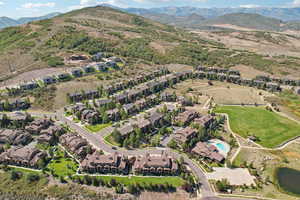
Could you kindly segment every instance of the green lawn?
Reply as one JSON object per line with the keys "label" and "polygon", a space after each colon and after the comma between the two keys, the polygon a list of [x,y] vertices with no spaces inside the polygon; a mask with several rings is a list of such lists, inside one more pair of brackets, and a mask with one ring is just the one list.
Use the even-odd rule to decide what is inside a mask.
{"label": "green lawn", "polygon": [[99,131],[112,125],[113,124],[109,123],[107,124],[103,124],[91,125],[87,125],[85,126],[89,131],[94,132],[99,132]]}
{"label": "green lawn", "polygon": [[49,170],[53,170],[55,175],[64,177],[68,175],[68,174],[72,175],[76,173],[78,166],[77,162],[73,160],[74,159],[69,157],[67,158],[64,157],[64,152],[60,149],[56,152],[55,153],[55,158],[51,160],[47,167]]}
{"label": "green lawn", "polygon": [[175,187],[179,187],[183,185],[185,182],[182,178],[178,177],[139,177],[133,176],[129,177],[111,176],[96,176],[106,182],[110,182],[112,180],[110,179],[115,179],[116,181],[125,185],[125,186],[134,184],[135,183],[139,183],[140,185],[151,184],[167,184],[167,183]]}
{"label": "green lawn", "polygon": [[229,116],[231,129],[236,133],[246,138],[246,137],[250,135],[254,135],[258,137],[260,141],[256,141],[264,147],[273,148],[294,137],[300,135],[300,125],[295,122],[281,116],[275,113],[268,111],[264,108],[260,107],[250,107],[228,106],[223,106],[221,107],[217,107],[215,110],[216,113],[227,113]]}
{"label": "green lawn", "polygon": [[112,136],[112,134],[107,135],[109,136],[104,137],[104,141],[109,144],[115,146],[121,146],[121,144],[116,142]]}

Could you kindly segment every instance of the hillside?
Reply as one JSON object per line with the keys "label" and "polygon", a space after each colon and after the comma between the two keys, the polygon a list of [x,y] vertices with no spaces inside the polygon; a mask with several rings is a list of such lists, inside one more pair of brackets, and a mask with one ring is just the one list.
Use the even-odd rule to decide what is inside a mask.
{"label": "hillside", "polygon": [[0,31],[0,76],[4,79],[18,74],[22,72],[52,67],[69,67],[74,65],[66,66],[63,61],[65,57],[75,53],[83,53],[91,56],[97,52],[106,52],[106,53],[119,56],[126,60],[129,66],[139,64],[185,64],[195,66],[201,63],[208,66],[234,67],[241,64],[249,66],[259,70],[277,74],[294,74],[294,71],[299,71],[300,64],[299,59],[286,57],[277,57],[271,58],[266,55],[260,55],[253,52],[242,50],[236,50],[225,48],[224,44],[208,39],[204,39],[195,34],[168,25],[164,25],[142,17],[117,10],[111,8],[98,6],[74,11],[46,20],[32,22],[24,26],[6,28]]}

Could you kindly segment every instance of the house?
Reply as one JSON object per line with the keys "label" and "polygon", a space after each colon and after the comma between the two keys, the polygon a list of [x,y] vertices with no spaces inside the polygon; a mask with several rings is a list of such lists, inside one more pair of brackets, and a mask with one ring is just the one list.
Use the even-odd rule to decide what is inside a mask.
{"label": "house", "polygon": [[267,82],[266,85],[267,90],[271,91],[272,92],[276,92],[281,90],[280,85],[277,83],[271,82]]}
{"label": "house", "polygon": [[81,93],[77,92],[75,93],[69,94],[69,98],[71,102],[79,102],[83,100],[84,99],[84,95]]}
{"label": "house", "polygon": [[0,143],[4,144],[17,145],[26,145],[30,143],[33,139],[31,135],[27,132],[21,130],[17,130],[5,129],[4,130],[0,130]]}
{"label": "house", "polygon": [[92,148],[91,147],[86,140],[79,136],[73,133],[68,134],[70,133],[60,136],[59,141],[64,147],[78,158],[81,160],[83,160],[86,156],[88,154],[88,150]]}
{"label": "house", "polygon": [[85,66],[84,65],[83,69],[85,73],[90,73],[95,72],[95,68],[93,66],[89,65]]}
{"label": "house", "polygon": [[40,134],[40,133],[42,129],[46,129],[51,125],[54,123],[50,120],[45,118],[43,119],[37,119],[35,120],[25,127],[25,130],[32,134]]}
{"label": "house", "polygon": [[237,75],[229,75],[227,79],[227,81],[231,83],[240,84],[241,82],[241,77]]}
{"label": "house", "polygon": [[131,103],[123,105],[123,108],[126,113],[130,115],[136,112],[137,110],[135,106],[135,104]]}
{"label": "house", "polygon": [[133,170],[135,174],[152,175],[166,175],[164,176],[171,175],[177,175],[179,170],[178,165],[172,157],[168,156],[168,154],[164,152],[162,154],[158,155],[151,155],[147,153],[145,156],[138,156],[133,166]]}
{"label": "house", "polygon": [[117,121],[121,119],[121,115],[119,110],[117,108],[110,110],[106,111],[106,113],[108,117],[109,120],[113,121]]}
{"label": "house", "polygon": [[128,97],[129,101],[133,102],[134,100],[138,98],[141,94],[141,92],[139,90],[133,89],[128,92]]}
{"label": "house", "polygon": [[113,68],[118,68],[118,66],[116,62],[114,61],[109,61],[105,63],[106,65],[107,66]]}
{"label": "house", "polygon": [[207,68],[201,65],[200,65],[196,67],[196,70],[201,71],[205,71],[203,72],[207,71]]}
{"label": "house", "polygon": [[164,116],[163,114],[156,111],[152,112],[154,111],[148,113],[150,114],[147,117],[147,119],[152,123],[150,124],[154,127],[160,127],[165,123]]}
{"label": "house", "polygon": [[30,82],[22,84],[20,86],[21,91],[22,90],[31,90],[39,87],[39,85],[35,82]]}
{"label": "house", "polygon": [[88,90],[90,91],[86,91],[84,95],[86,99],[93,99],[101,97],[100,96],[99,91],[95,90]]}
{"label": "house", "polygon": [[171,102],[177,101],[176,100],[176,95],[174,95],[170,93],[166,92],[162,92],[164,93],[161,93],[160,97],[162,101]]}
{"label": "house", "polygon": [[241,76],[240,75],[240,71],[236,70],[228,70],[228,74],[231,75]]}
{"label": "house", "polygon": [[100,116],[98,112],[95,111],[90,109],[85,109],[87,110],[83,110],[81,114],[81,120],[86,122],[90,124],[94,124],[100,120]]}
{"label": "house", "polygon": [[97,62],[101,61],[104,57],[104,53],[100,52],[96,53],[96,54],[92,56],[92,60],[96,62]]}
{"label": "house", "polygon": [[217,79],[220,81],[225,81],[227,78],[227,74],[223,73],[217,73]]}
{"label": "house", "polygon": [[71,72],[71,74],[75,77],[81,77],[83,75],[83,71],[80,69],[73,69]]}
{"label": "house", "polygon": [[64,128],[58,125],[54,125],[52,126],[51,126],[47,129],[41,131],[40,133],[41,135],[37,137],[38,144],[39,143],[43,144],[47,144],[54,145],[57,141],[57,137],[58,137],[65,133],[65,132]]}
{"label": "house", "polygon": [[[20,112],[13,112],[15,113],[10,113],[8,116],[8,118],[12,121],[16,122],[16,124],[24,124],[28,121],[30,116],[24,113]],[[0,119],[2,120],[3,119],[3,115],[0,115]]]}
{"label": "house", "polygon": [[37,168],[41,167],[39,165],[40,161],[47,157],[47,153],[36,148],[26,146],[24,147],[13,147],[9,149],[1,154],[0,155],[0,163],[2,164],[15,165],[23,167]]}
{"label": "house", "polygon": [[146,99],[141,99],[139,100],[134,103],[134,104],[137,109],[137,110],[141,111],[145,109],[146,107],[147,109],[148,104],[147,106],[147,102]]}
{"label": "house", "polygon": [[193,110],[188,110],[184,112],[179,114],[175,119],[175,122],[178,123],[182,124],[184,126],[188,124],[193,120],[199,116],[199,113],[197,111]]}
{"label": "house", "polygon": [[128,93],[126,92],[124,92],[120,94],[113,95],[113,97],[116,101],[117,102],[121,104],[127,103],[128,101]]}
{"label": "house", "polygon": [[62,73],[57,75],[59,81],[67,81],[71,79],[71,78],[70,74],[66,73]]}
{"label": "house", "polygon": [[216,162],[220,162],[220,163],[224,161],[225,159],[223,155],[219,153],[217,149],[212,145],[209,146],[209,145],[203,142],[198,142],[195,146],[191,151],[194,155],[203,157]]}
{"label": "house", "polygon": [[48,85],[51,84],[56,83],[56,78],[52,76],[49,76],[42,78],[42,82],[43,80],[44,84]]}
{"label": "house", "polygon": [[127,136],[134,132],[134,128],[132,124],[130,123],[128,123],[124,125],[117,129],[117,131],[122,135],[120,136],[125,137]]}
{"label": "house", "polygon": [[86,109],[87,109],[86,105],[81,103],[79,103],[75,104],[75,105],[71,107],[72,112],[76,114],[78,111],[80,114]]}
{"label": "house", "polygon": [[141,133],[146,133],[151,131],[152,126],[151,122],[147,119],[146,119],[143,117],[139,117],[136,119],[132,119],[130,120],[130,124],[133,124],[131,125],[138,128],[143,132]]}
{"label": "house", "polygon": [[179,96],[178,95],[177,100],[182,106],[193,106],[194,105],[192,100],[193,99],[182,96]]}
{"label": "house", "polygon": [[110,99],[99,99],[95,101],[97,107],[101,108],[102,107],[106,107],[110,105],[113,101]]}
{"label": "house", "polygon": [[201,127],[206,128],[206,129],[213,125],[215,121],[215,118],[211,115],[206,115],[199,117],[193,120],[193,123],[200,126]]}
{"label": "house", "polygon": [[175,131],[175,134],[174,139],[178,142],[182,144],[186,143],[187,142],[188,142],[195,137],[196,137],[197,133],[198,133],[197,129],[191,128],[192,127],[187,127],[185,128],[181,128]]}
{"label": "house", "polygon": [[206,76],[206,72],[204,71],[198,71],[194,72],[194,74],[195,78],[204,79]]}
{"label": "house", "polygon": [[300,95],[300,87],[297,87],[294,89],[295,93],[295,94]]}
{"label": "house", "polygon": [[124,174],[128,174],[128,165],[127,161],[124,156],[121,155],[117,153],[118,152],[108,155],[104,155],[100,154],[97,150],[94,153],[87,156],[81,163],[81,170],[85,172],[92,173],[113,173]]}
{"label": "house", "polygon": [[108,66],[103,62],[99,63],[97,63],[96,66],[97,69],[102,72],[106,72],[108,70]]}
{"label": "house", "polygon": [[[24,110],[29,108],[30,106],[30,102],[29,102],[25,99],[15,99],[17,100],[9,101],[9,105],[12,111],[13,110]],[[2,102],[1,105],[1,108],[5,109],[4,108],[4,102]],[[3,103],[3,106],[2,104]]]}

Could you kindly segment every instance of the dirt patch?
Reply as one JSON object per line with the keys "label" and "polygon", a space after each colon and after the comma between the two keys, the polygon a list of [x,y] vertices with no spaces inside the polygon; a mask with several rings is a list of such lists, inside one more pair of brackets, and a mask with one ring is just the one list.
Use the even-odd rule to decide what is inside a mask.
{"label": "dirt patch", "polygon": [[259,75],[267,76],[271,76],[271,74],[257,70],[251,67],[243,65],[237,65],[237,66],[230,68],[234,70],[239,70],[241,74],[242,77],[245,78],[252,79]]}
{"label": "dirt patch", "polygon": [[151,200],[155,199],[170,200],[181,200],[190,199],[189,194],[182,190],[180,190],[177,188],[178,191],[174,193],[167,193],[149,192],[143,192],[138,198],[138,200]]}
{"label": "dirt patch", "polygon": [[288,156],[286,157],[296,158],[300,159],[300,154],[296,152],[284,152],[284,155]]}
{"label": "dirt patch", "polygon": [[170,71],[179,72],[185,71],[188,70],[193,70],[193,67],[191,66],[179,64],[168,64],[170,65],[166,65],[166,66]]}

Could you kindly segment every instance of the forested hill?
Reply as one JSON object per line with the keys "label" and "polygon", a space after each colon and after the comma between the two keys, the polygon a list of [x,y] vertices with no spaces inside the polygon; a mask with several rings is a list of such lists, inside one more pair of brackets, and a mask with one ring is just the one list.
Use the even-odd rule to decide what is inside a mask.
{"label": "forested hill", "polygon": [[[223,44],[209,40],[205,40],[196,35],[178,28],[169,25],[165,25],[136,15],[127,13],[107,7],[98,6],[74,11],[46,20],[32,22],[26,25],[7,28],[0,31],[0,75],[9,74],[8,63],[10,67],[19,71],[37,69],[48,67],[57,67],[65,65],[63,60],[65,56],[75,53],[95,54],[97,52],[104,52],[122,57],[126,60],[129,65],[138,63],[155,64],[168,64],[172,63],[181,64],[196,65],[201,64],[209,66],[214,66],[231,67],[239,64],[243,64],[254,67],[261,70],[270,71],[279,67],[285,67],[285,61],[280,64],[274,60],[264,56],[244,51],[233,50],[225,48]],[[294,66],[298,66],[297,62]]]}

